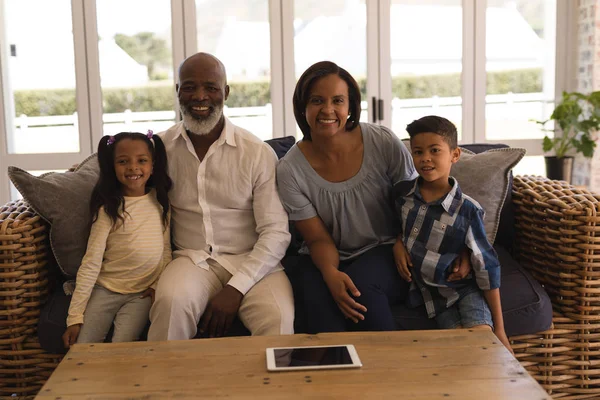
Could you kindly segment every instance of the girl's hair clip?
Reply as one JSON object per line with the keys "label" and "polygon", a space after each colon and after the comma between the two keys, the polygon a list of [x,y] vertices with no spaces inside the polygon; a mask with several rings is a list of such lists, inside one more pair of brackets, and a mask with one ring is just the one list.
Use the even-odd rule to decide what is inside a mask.
{"label": "girl's hair clip", "polygon": [[152,139],[153,135],[153,130],[148,130],[147,133],[147,137],[150,139]]}
{"label": "girl's hair clip", "polygon": [[115,137],[113,136],[109,136],[108,140],[107,141],[107,145],[112,145],[115,141]]}

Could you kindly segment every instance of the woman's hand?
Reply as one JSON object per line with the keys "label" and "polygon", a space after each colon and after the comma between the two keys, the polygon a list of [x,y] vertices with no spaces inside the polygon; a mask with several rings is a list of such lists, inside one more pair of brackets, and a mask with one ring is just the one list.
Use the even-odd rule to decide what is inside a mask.
{"label": "woman's hand", "polygon": [[464,279],[468,276],[472,269],[472,267],[469,256],[469,250],[465,247],[461,252],[459,256],[454,260],[452,269],[450,274],[447,279],[449,282],[458,281]]}
{"label": "woman's hand", "polygon": [[349,290],[353,297],[359,297],[360,293],[348,275],[336,269],[333,269],[323,272],[323,277],[333,297],[339,308],[345,317],[350,319],[355,323],[364,319],[363,313],[367,312],[367,309],[361,304],[355,301],[348,292]]}
{"label": "woman's hand", "polygon": [[64,347],[68,349],[71,345],[76,343],[79,334],[81,329],[82,324],[75,324],[68,327],[62,336]]}
{"label": "woman's hand", "polygon": [[400,275],[405,281],[410,282],[412,281],[411,274],[409,268],[413,266],[408,252],[401,239],[398,239],[393,247],[393,252],[396,266]]}

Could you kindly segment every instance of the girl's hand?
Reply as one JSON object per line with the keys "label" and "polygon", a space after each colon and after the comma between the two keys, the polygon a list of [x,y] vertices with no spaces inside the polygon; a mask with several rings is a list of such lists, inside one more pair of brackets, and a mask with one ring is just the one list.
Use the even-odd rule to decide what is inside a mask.
{"label": "girl's hand", "polygon": [[153,288],[149,288],[145,291],[144,291],[140,297],[141,298],[150,297],[151,299],[151,306],[154,302],[155,298],[155,291]]}
{"label": "girl's hand", "polygon": [[510,352],[514,357],[514,352],[511,346],[510,345],[508,338],[504,330],[505,329],[496,329],[494,332],[497,337],[501,342]]}
{"label": "girl's hand", "polygon": [[412,280],[410,271],[408,267],[413,267],[410,257],[406,248],[401,240],[397,240],[393,247],[393,251],[394,257],[396,264],[397,269],[400,275],[405,281],[410,282]]}
{"label": "girl's hand", "polygon": [[360,320],[364,320],[363,313],[367,312],[366,307],[354,300],[348,292],[349,290],[353,297],[359,297],[360,293],[348,275],[336,269],[331,270],[323,273],[323,277],[331,293],[334,300],[345,317],[351,319],[355,324]]}
{"label": "girl's hand", "polygon": [[82,324],[76,324],[68,327],[62,336],[64,347],[68,349],[71,345],[76,343],[79,334],[81,329]]}

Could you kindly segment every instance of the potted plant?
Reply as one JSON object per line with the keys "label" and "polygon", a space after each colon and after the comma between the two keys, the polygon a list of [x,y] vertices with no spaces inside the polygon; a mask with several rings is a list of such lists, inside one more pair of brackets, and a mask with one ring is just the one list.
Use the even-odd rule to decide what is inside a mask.
{"label": "potted plant", "polygon": [[555,127],[559,128],[553,138],[545,136],[543,140],[543,152],[554,152],[554,156],[545,156],[547,177],[553,179],[571,181],[573,162],[573,153],[581,153],[586,157],[592,157],[596,144],[593,136],[600,127],[600,91],[596,91],[586,95],[576,92],[563,92],[562,100],[556,107],[548,120],[535,122],[544,126],[551,121],[555,121]]}

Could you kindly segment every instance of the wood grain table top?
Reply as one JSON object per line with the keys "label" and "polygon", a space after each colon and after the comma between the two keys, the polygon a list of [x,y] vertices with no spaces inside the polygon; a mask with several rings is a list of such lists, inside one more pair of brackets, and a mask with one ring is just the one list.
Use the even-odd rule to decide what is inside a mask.
{"label": "wood grain table top", "polygon": [[[551,400],[549,396],[504,347],[491,332],[462,330],[435,330],[429,331],[373,332],[206,339],[180,341],[74,345],[36,397],[41,400],[94,399],[197,399],[201,398],[320,399],[440,399],[481,400],[504,399]],[[353,343],[363,364],[361,369],[348,369],[283,372],[267,372],[265,348],[310,345],[332,345]]]}

